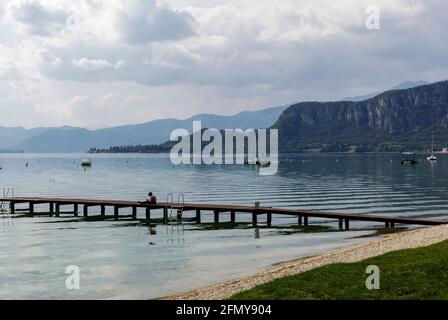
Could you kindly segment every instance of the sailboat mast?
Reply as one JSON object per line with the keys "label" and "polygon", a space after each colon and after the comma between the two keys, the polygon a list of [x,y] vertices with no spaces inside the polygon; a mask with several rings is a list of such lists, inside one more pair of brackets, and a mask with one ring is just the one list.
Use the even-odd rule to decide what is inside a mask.
{"label": "sailboat mast", "polygon": [[434,135],[432,132],[431,152],[431,155],[428,157],[427,158],[428,161],[436,161],[437,159],[437,158],[434,154]]}
{"label": "sailboat mast", "polygon": [[432,140],[431,155],[435,154],[434,153],[434,138],[433,140],[434,136],[432,132]]}

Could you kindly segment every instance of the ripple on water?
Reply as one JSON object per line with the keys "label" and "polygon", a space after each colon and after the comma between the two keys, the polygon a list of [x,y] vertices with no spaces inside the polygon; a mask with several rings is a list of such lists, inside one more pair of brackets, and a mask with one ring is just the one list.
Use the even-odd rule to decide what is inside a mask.
{"label": "ripple on water", "polygon": [[[0,258],[2,263],[0,299],[23,298],[61,299],[84,298],[100,299],[135,298],[139,299],[161,296],[249,274],[278,262],[320,253],[360,241],[359,237],[373,234],[367,229],[376,226],[366,223],[352,223],[355,230],[348,232],[337,232],[335,221],[310,219],[312,226],[307,229],[297,228],[295,219],[282,216],[273,216],[273,227],[252,228],[249,215],[239,215],[237,227],[225,223],[216,228],[212,213],[205,213],[202,226],[188,224],[179,229],[154,224],[150,226],[130,221],[86,221],[82,219],[66,218],[55,219],[42,217],[14,219],[2,216],[0,220]],[[372,214],[445,218],[448,207],[447,158],[442,154],[436,167],[423,162],[413,168],[400,167],[399,155],[295,155],[283,158],[276,176],[259,176],[256,169],[243,166],[185,166],[173,167],[166,155],[93,155],[93,168],[83,171],[78,164],[83,155],[69,154],[59,155],[37,154],[4,155],[0,156],[0,180],[2,185],[14,187],[17,195],[131,199],[142,199],[149,190],[155,192],[161,202],[168,192],[184,193],[187,202],[253,204],[256,200],[267,206]],[[70,291],[65,288],[65,268],[69,265],[78,265],[81,270],[81,290]],[[230,220],[229,215],[223,215],[222,221]],[[41,210],[49,210],[44,206],[36,206]],[[264,217],[259,217],[260,224],[264,224]]]}

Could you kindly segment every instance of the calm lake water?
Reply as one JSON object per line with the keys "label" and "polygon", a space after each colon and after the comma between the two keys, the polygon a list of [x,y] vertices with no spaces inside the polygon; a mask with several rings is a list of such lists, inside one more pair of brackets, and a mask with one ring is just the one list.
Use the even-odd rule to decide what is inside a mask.
{"label": "calm lake water", "polygon": [[[249,215],[237,215],[237,227],[213,228],[211,213],[205,213],[202,226],[187,222],[182,226],[167,226],[155,223],[149,226],[136,221],[87,221],[69,216],[59,218],[41,217],[12,218],[7,215],[0,215],[0,299],[142,299],[158,297],[250,274],[278,262],[324,252],[361,241],[359,237],[371,234],[379,224],[351,223],[352,231],[339,233],[335,221],[310,220],[312,226],[306,230],[297,228],[296,219],[274,216],[272,228],[263,227],[264,217],[260,219],[260,228],[252,228]],[[448,156],[440,154],[438,163],[430,164],[421,156],[421,163],[414,167],[401,167],[399,154],[371,154],[291,155],[282,157],[278,174],[274,176],[260,176],[256,168],[241,166],[172,166],[167,155],[93,155],[93,168],[85,170],[78,165],[83,154],[0,154],[0,187],[13,187],[16,196],[51,196],[126,199],[144,199],[148,190],[154,191],[160,201],[165,201],[167,193],[184,194],[186,202],[253,204],[256,200],[267,206],[372,214],[448,218]],[[81,273],[81,290],[67,290],[65,268],[70,265],[79,266]],[[47,211],[48,206],[37,206],[36,210]],[[230,219],[222,216],[222,222]],[[162,215],[154,212],[152,217]]]}

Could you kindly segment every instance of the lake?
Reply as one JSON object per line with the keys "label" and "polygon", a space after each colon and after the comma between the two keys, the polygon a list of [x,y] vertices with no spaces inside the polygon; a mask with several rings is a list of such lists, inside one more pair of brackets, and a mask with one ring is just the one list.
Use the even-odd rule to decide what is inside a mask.
{"label": "lake", "polygon": [[[6,214],[0,215],[0,299],[143,299],[154,298],[207,285],[253,273],[279,262],[325,252],[361,241],[363,236],[372,235],[381,224],[358,222],[351,222],[351,231],[338,231],[336,221],[310,219],[310,228],[298,228],[296,218],[273,216],[272,228],[265,226],[262,217],[258,228],[252,228],[250,215],[237,215],[237,225],[224,224],[219,227],[212,224],[212,213],[204,213],[202,226],[187,221],[182,225],[168,226],[156,223],[149,225],[130,220],[85,221],[82,217],[21,217],[13,218]],[[256,168],[244,166],[171,165],[168,155],[101,154],[89,155],[93,160],[93,167],[85,170],[79,164],[83,154],[0,154],[0,187],[14,188],[15,196],[71,197],[144,200],[148,191],[153,191],[160,201],[166,201],[167,193],[184,194],[186,202],[248,204],[252,206],[256,200],[265,206],[370,214],[448,218],[448,156],[440,154],[438,163],[428,163],[423,155],[419,156],[420,163],[414,167],[401,166],[399,154],[298,154],[281,156],[278,174],[271,176],[260,176]],[[70,265],[80,266],[81,290],[67,290],[65,268]],[[49,207],[37,206],[36,210],[46,211]],[[160,212],[154,212],[152,217],[161,216]],[[223,214],[222,221],[231,220]],[[193,217],[193,212],[184,215]]]}

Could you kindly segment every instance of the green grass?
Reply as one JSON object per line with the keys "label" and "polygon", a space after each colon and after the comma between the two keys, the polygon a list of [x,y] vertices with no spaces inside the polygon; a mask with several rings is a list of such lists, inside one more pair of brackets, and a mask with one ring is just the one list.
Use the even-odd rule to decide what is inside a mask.
{"label": "green grass", "polygon": [[[448,240],[428,247],[399,251],[368,259],[357,263],[329,265],[296,275],[282,278],[235,295],[231,299],[264,300],[268,299],[279,300],[309,300],[372,299],[394,300],[411,299],[448,299]],[[368,276],[365,272],[368,265],[377,265],[380,270],[380,290],[366,290],[365,282]]]}

